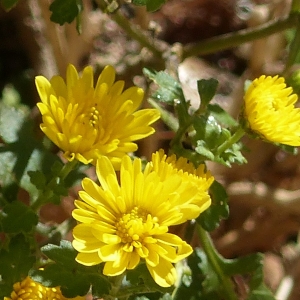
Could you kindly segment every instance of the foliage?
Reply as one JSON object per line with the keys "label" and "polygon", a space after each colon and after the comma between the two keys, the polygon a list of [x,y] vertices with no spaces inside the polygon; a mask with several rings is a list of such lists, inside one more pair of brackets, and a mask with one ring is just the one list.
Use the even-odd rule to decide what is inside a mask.
{"label": "foliage", "polygon": [[[94,298],[113,299],[163,300],[178,299],[196,300],[215,299],[237,300],[240,290],[234,279],[239,278],[246,287],[245,300],[271,300],[276,299],[264,283],[263,272],[263,254],[257,253],[233,259],[223,258],[215,248],[209,232],[217,229],[222,221],[229,217],[230,213],[226,188],[216,178],[208,191],[212,204],[194,220],[185,223],[186,227],[184,234],[188,243],[191,237],[197,235],[202,247],[194,247],[193,253],[186,259],[180,261],[176,264],[177,280],[176,285],[166,288],[158,285],[143,261],[133,268],[113,277],[103,275],[103,264],[93,265],[83,265],[76,261],[78,253],[66,238],[76,224],[71,216],[60,224],[49,223],[42,221],[41,210],[49,205],[60,205],[63,199],[69,196],[71,190],[77,189],[83,178],[93,173],[93,166],[81,164],[75,160],[66,161],[57,155],[58,149],[38,130],[37,121],[32,115],[32,110],[21,102],[20,95],[12,88],[5,88],[0,104],[0,242],[0,298],[10,297],[14,284],[21,281],[28,275],[35,281],[49,287],[60,287],[64,296],[69,298],[91,294]],[[157,71],[145,67],[143,71],[149,85],[149,102],[160,111],[162,121],[175,133],[168,148],[170,153],[187,159],[196,169],[203,163],[206,172],[210,163],[229,168],[236,164],[247,164],[243,152],[242,137],[251,131],[245,116],[237,120],[215,101],[215,96],[218,92],[218,81],[213,78],[206,79],[198,78],[197,87],[200,103],[199,107],[192,107],[190,99],[186,99],[180,81],[166,70]],[[76,21],[78,29],[81,24],[81,15],[84,10],[84,0],[53,0],[49,6],[50,20],[60,25]],[[95,1],[104,12],[110,12],[112,18],[118,20],[118,9],[123,3],[115,0],[101,1]],[[157,10],[167,1],[163,0],[132,0],[131,5],[135,8],[143,5],[149,13]],[[288,67],[298,61],[299,28],[296,28],[291,43]],[[143,34],[137,34],[129,24],[127,29],[134,37],[155,54],[160,53],[160,59],[167,57],[166,53],[159,52],[151,42],[145,40]],[[2,7],[8,12],[18,4],[18,0],[0,0]],[[288,82],[299,93],[299,71],[292,76]],[[287,152],[296,153],[295,146],[278,143],[274,144]],[[289,15],[291,21],[299,12],[294,0],[293,12]],[[106,82],[97,92],[102,93],[108,87]],[[107,181],[107,186],[115,184],[109,175]],[[107,234],[96,241],[102,243],[102,239],[111,239]],[[99,204],[92,214],[102,212]],[[135,106],[131,100],[123,104],[130,106]],[[92,116],[98,120],[97,108]],[[124,110],[124,120],[130,119]],[[79,216],[89,220],[89,215]],[[117,93],[116,85],[111,93]],[[109,190],[101,191],[109,196]],[[187,50],[182,56],[192,53]],[[256,138],[262,138],[257,133]]]}

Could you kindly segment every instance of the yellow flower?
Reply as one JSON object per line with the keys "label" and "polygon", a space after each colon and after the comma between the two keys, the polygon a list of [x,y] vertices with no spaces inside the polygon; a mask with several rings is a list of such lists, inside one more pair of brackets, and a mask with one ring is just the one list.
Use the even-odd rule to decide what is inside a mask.
{"label": "yellow flower", "polygon": [[58,147],[64,151],[64,155],[69,161],[76,159],[84,163],[96,163],[97,158],[104,155],[110,159],[115,168],[119,168],[121,159],[126,153],[136,151],[137,147],[135,141],[148,136],[155,131],[150,125],[160,117],[157,109],[147,109],[137,110],[143,99],[144,93],[142,89],[137,87],[132,87],[124,90],[124,81],[115,81],[115,71],[113,67],[107,65],[100,75],[94,88],[93,69],[90,65],[85,68],[80,77],[72,64],[67,67],[66,83],[61,76],[55,76],[49,81],[43,76],[36,76],[36,85],[41,101],[37,105],[42,115],[43,121],[41,129]]}
{"label": "yellow flower", "polygon": [[[165,287],[173,285],[176,279],[176,271],[173,264],[192,254],[192,247],[176,235],[169,233],[169,226],[175,225],[194,218],[208,205],[202,204],[201,208],[195,208],[200,193],[198,187],[192,184],[179,172],[175,172],[173,167],[165,178],[155,171],[152,162],[147,163],[143,171],[141,160],[137,158],[132,162],[129,156],[124,156],[122,160],[119,183],[112,165],[108,159],[103,156],[97,161],[96,170],[101,186],[99,186],[87,177],[82,181],[83,191],[79,192],[80,200],[74,201],[77,208],[73,212],[73,217],[80,222],[73,230],[74,241],[73,246],[79,252],[76,259],[79,263],[89,266],[105,262],[103,273],[109,276],[115,276],[121,274],[127,269],[134,269],[142,259],[145,263],[151,275],[158,285]],[[161,162],[161,168],[165,167],[166,162]],[[157,159],[154,164],[159,165]]]}
{"label": "yellow flower", "polygon": [[[165,180],[169,177],[176,174],[180,176],[191,185],[191,188],[196,186],[197,190],[197,194],[190,198],[190,201],[183,203],[181,210],[185,209],[189,211],[189,218],[194,213],[194,217],[190,218],[190,219],[198,217],[198,215],[209,207],[211,203],[211,199],[208,193],[210,187],[214,180],[214,178],[209,172],[205,172],[205,165],[203,164],[198,166],[196,169],[193,164],[183,157],[179,157],[179,159],[177,159],[175,154],[168,157],[164,152],[165,151],[161,149],[152,155],[152,161],[154,170],[159,174],[161,180]],[[184,213],[183,215],[182,223],[186,221]]]}
{"label": "yellow flower", "polygon": [[59,287],[53,288],[49,288],[44,286],[39,283],[33,281],[30,277],[26,277],[23,281],[15,283],[13,286],[13,291],[11,294],[10,298],[6,297],[5,296],[4,300],[57,300],[83,300],[86,298],[80,296],[73,298],[65,298],[62,294]]}
{"label": "yellow flower", "polygon": [[271,142],[284,144],[294,146],[300,146],[300,109],[295,107],[298,98],[296,94],[293,94],[292,88],[286,86],[284,78],[276,76],[274,77],[262,75],[262,76],[254,80],[247,90],[244,99],[244,103],[243,116],[246,121],[246,125],[249,129],[263,138]]}

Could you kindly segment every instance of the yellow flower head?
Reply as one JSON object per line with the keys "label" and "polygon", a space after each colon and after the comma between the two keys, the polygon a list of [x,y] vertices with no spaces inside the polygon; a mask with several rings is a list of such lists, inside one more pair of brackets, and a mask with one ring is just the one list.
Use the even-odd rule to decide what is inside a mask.
{"label": "yellow flower head", "polygon": [[[161,180],[165,180],[171,176],[176,174],[179,176],[189,184],[191,185],[191,189],[197,187],[197,194],[190,198],[189,202],[184,203],[185,209],[189,210],[189,217],[193,212],[195,219],[198,215],[209,207],[211,203],[211,199],[208,193],[210,187],[214,180],[214,178],[209,172],[205,172],[205,165],[203,164],[198,166],[196,169],[193,164],[183,157],[179,157],[179,159],[177,159],[175,154],[168,157],[164,152],[165,151],[161,149],[152,155],[152,161],[154,170],[159,174]],[[186,221],[184,213],[183,215],[183,222]]]}
{"label": "yellow flower head", "polygon": [[53,288],[49,288],[44,286],[39,283],[33,281],[30,277],[26,277],[22,282],[18,282],[13,285],[13,291],[11,294],[10,298],[6,297],[5,296],[4,300],[69,300],[83,300],[86,298],[80,296],[73,298],[65,298],[62,294],[59,287]]}
{"label": "yellow flower head", "polygon": [[[202,208],[195,209],[196,198],[199,198],[198,187],[194,186],[180,173],[171,171],[165,179],[155,170],[152,162],[147,163],[144,170],[142,170],[142,161],[137,158],[132,161],[129,156],[123,156],[120,173],[120,184],[111,163],[105,156],[99,158],[96,168],[97,175],[101,185],[99,186],[87,177],[82,181],[83,191],[79,192],[80,200],[74,201],[77,208],[73,212],[73,217],[80,222],[74,229],[73,233],[74,237],[73,246],[79,252],[76,259],[79,263],[89,266],[105,262],[103,273],[109,276],[119,275],[127,269],[134,269],[142,259],[145,263],[151,275],[158,285],[165,287],[173,285],[176,279],[176,271],[173,264],[192,254],[192,247],[176,235],[169,233],[169,226],[179,224],[196,216],[195,210],[199,213],[209,205],[202,204]],[[156,160],[155,164],[160,165]]]}
{"label": "yellow flower head", "polygon": [[292,88],[286,86],[284,78],[276,76],[274,77],[262,75],[262,76],[254,80],[248,88],[244,97],[244,104],[243,117],[246,121],[247,125],[249,129],[263,138],[271,142],[279,143],[294,146],[300,146],[300,109],[294,107],[298,99],[297,94],[293,94]]}
{"label": "yellow flower head", "polygon": [[115,168],[119,168],[122,157],[127,153],[138,150],[135,141],[151,135],[155,131],[150,125],[160,117],[157,109],[147,109],[137,110],[143,99],[144,93],[142,89],[137,87],[132,87],[124,91],[124,81],[115,81],[115,69],[111,66],[106,66],[100,75],[95,87],[93,69],[90,65],[85,68],[80,77],[73,65],[68,65],[66,80],[59,76],[55,76],[49,81],[43,76],[36,76],[36,85],[41,101],[37,105],[42,115],[43,121],[41,129],[58,147],[64,151],[64,155],[69,161],[76,159],[84,163],[96,163],[97,158],[104,155],[110,159]]}

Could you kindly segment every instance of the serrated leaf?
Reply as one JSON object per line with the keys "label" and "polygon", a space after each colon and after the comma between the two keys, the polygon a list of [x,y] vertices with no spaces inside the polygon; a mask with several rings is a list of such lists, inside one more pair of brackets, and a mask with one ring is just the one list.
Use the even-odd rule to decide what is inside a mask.
{"label": "serrated leaf", "polygon": [[30,181],[37,189],[42,190],[45,188],[46,182],[46,178],[43,172],[37,170],[35,171],[28,171],[28,175],[30,179]]}
{"label": "serrated leaf", "polygon": [[174,104],[174,100],[176,99],[180,99],[184,98],[182,90],[180,84],[171,76],[170,75],[163,71],[158,72],[149,70],[149,69],[144,68],[143,71],[144,74],[158,85],[158,90],[154,93],[153,97],[159,101],[162,102],[170,104]]}
{"label": "serrated leaf", "polygon": [[53,265],[46,266],[44,270],[42,270],[30,273],[30,275],[35,281],[40,282],[44,285],[49,287],[53,287],[60,286],[61,290],[65,297],[72,298],[78,296],[82,296],[86,295],[89,290],[90,286],[90,282],[84,279],[81,273],[77,274],[76,270],[72,273],[62,266],[55,264],[51,264]]}
{"label": "serrated leaf", "polygon": [[164,288],[158,285],[157,284],[152,277],[145,264],[144,263],[140,263],[136,268],[127,272],[126,279],[134,286],[140,286],[144,285],[146,291],[150,291],[152,292],[156,291],[165,294],[163,293],[171,292],[174,288],[172,287],[168,288]]}
{"label": "serrated leaf", "polygon": [[[229,276],[231,276],[237,274],[253,274],[253,276],[256,272],[256,281],[259,285],[263,279],[262,267],[263,261],[263,255],[260,253],[253,253],[255,254],[250,254],[246,256],[239,257],[234,259],[222,259],[222,270],[223,268],[225,274]],[[256,271],[260,270],[258,273]]]}
{"label": "serrated leaf", "polygon": [[[18,104],[14,107],[0,103],[0,134],[5,143],[0,148],[0,171],[1,183],[3,190],[3,194],[8,201],[16,200],[19,186],[29,192],[31,199],[37,198],[39,194],[38,188],[42,188],[44,179],[44,174],[50,174],[50,169],[54,162],[60,160],[56,155],[45,149],[41,141],[35,138],[33,123],[29,116],[29,110],[24,106]],[[38,179],[36,175],[37,188],[32,182],[28,172],[37,172],[42,176]],[[62,194],[66,194],[65,189]]]}
{"label": "serrated leaf", "polygon": [[62,239],[59,246],[51,244],[46,245],[41,248],[41,251],[50,259],[60,264],[64,265],[73,264],[78,264],[75,262],[75,258],[77,254],[76,250],[74,249],[69,241],[63,240]]}
{"label": "serrated leaf", "polygon": [[14,201],[3,208],[3,214],[1,219],[2,227],[3,231],[7,233],[11,233],[30,232],[33,228],[33,227],[37,225],[38,221],[38,217],[34,211],[29,207],[23,203],[19,201]]}
{"label": "serrated leaf", "polygon": [[221,135],[222,131],[222,127],[221,127],[213,116],[209,115],[204,115],[206,116],[200,116],[194,119],[193,125],[196,131],[196,135],[194,137],[194,141],[195,139],[198,147],[198,141],[204,140],[206,144],[208,149],[213,152],[213,150],[218,147],[217,146],[223,142],[223,139],[220,140]]}
{"label": "serrated leaf", "polygon": [[200,248],[195,248],[193,253],[188,257],[187,262],[192,274],[192,279],[191,283],[187,287],[182,280],[181,284],[177,288],[175,296],[172,300],[191,299],[200,299],[202,300],[221,299],[219,296],[222,285],[221,285],[217,275],[208,260],[205,253]]}
{"label": "serrated leaf", "polygon": [[22,234],[17,234],[19,235],[14,236],[10,241],[7,249],[0,249],[0,273],[2,281],[7,285],[12,285],[27,276],[29,270],[32,266],[35,261],[35,257],[32,254],[30,250],[30,245],[29,243]]}
{"label": "serrated leaf", "polygon": [[222,108],[217,104],[209,104],[207,107],[207,111],[208,111],[210,116],[211,114],[218,122],[219,123],[226,127],[230,127],[237,126],[238,124],[238,122],[233,118]]}
{"label": "serrated leaf", "polygon": [[224,187],[220,183],[215,180],[211,186],[210,191],[212,202],[211,206],[206,210],[200,214],[201,215],[197,218],[197,222],[207,231],[211,231],[218,227],[222,219],[228,218],[229,212],[228,200],[228,196]]}
{"label": "serrated leaf", "polygon": [[52,12],[50,19],[54,22],[59,24],[62,25],[65,23],[71,23],[78,15],[82,10],[82,5],[81,1],[75,0],[55,0],[51,3],[50,7],[50,11]]}
{"label": "serrated leaf", "polygon": [[75,258],[77,254],[76,250],[72,246],[70,242],[62,240],[59,246],[51,244],[42,247],[42,252],[50,259],[55,262],[45,267],[44,270],[32,270],[29,275],[35,280],[47,286],[61,286],[61,290],[65,297],[71,298],[80,295],[85,295],[92,284],[92,289],[99,297],[109,293],[110,285],[106,278],[100,275],[99,266],[87,267],[76,262]]}
{"label": "serrated leaf", "polygon": [[197,141],[197,146],[195,147],[195,151],[203,157],[203,160],[209,160],[214,161],[214,155],[208,146],[207,146],[205,141],[201,140]]}
{"label": "serrated leaf", "polygon": [[6,11],[8,11],[14,7],[18,2],[18,0],[1,0],[1,4]]}
{"label": "serrated leaf", "polygon": [[[197,153],[203,156],[206,160],[210,160],[224,165],[230,167],[233,163],[242,164],[246,162],[246,160],[241,152],[242,147],[242,143],[234,143],[226,149],[220,153],[218,153],[218,148],[225,142],[231,138],[231,132],[227,128],[221,127],[219,123],[215,117],[209,113],[205,115],[197,116],[193,119],[193,124],[196,134],[192,137],[193,145]],[[216,114],[217,118],[221,115]],[[223,117],[227,119],[224,113]]]}
{"label": "serrated leaf", "polygon": [[276,300],[275,296],[272,293],[265,285],[265,284],[262,283],[257,289],[253,290],[248,297],[247,300]]}
{"label": "serrated leaf", "polygon": [[201,101],[201,107],[206,107],[212,99],[216,93],[218,82],[216,79],[212,78],[208,79],[202,79],[197,81],[197,86]]}

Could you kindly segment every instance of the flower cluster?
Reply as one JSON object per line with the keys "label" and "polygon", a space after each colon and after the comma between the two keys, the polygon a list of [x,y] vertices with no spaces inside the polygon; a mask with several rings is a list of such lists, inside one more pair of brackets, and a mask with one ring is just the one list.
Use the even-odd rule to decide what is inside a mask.
{"label": "flower cluster", "polygon": [[39,299],[48,300],[83,300],[86,298],[80,296],[73,298],[65,298],[61,292],[60,287],[52,287],[54,288],[44,286],[39,283],[33,281],[30,277],[26,277],[23,281],[15,283],[13,286],[13,290],[10,297],[11,298],[5,297],[4,300],[41,300]]}
{"label": "flower cluster", "polygon": [[173,264],[192,254],[192,247],[176,235],[169,233],[169,227],[195,218],[204,210],[210,206],[211,200],[208,194],[208,189],[214,179],[209,173],[205,173],[202,166],[196,169],[184,159],[176,160],[175,155],[168,158],[162,150],[153,154],[152,160],[143,169],[141,159],[136,158],[132,161],[129,156],[124,156],[121,163],[120,176],[120,184],[110,159],[104,156],[99,158],[96,167],[97,174],[101,187],[87,177],[82,181],[83,191],[79,192],[80,200],[74,201],[77,208],[73,212],[73,217],[80,222],[73,230],[74,239],[73,246],[79,253],[76,259],[79,263],[89,266],[105,262],[103,273],[109,276],[119,275],[127,269],[133,269],[143,260],[156,283],[165,288],[175,283],[176,277],[176,272]]}
{"label": "flower cluster", "polygon": [[99,77],[95,87],[93,70],[91,66],[86,67],[80,77],[73,65],[69,65],[67,69],[66,83],[61,76],[55,76],[49,81],[43,76],[36,76],[36,85],[41,101],[37,105],[42,115],[43,122],[41,126],[42,131],[64,152],[64,156],[70,161],[76,159],[84,163],[96,163],[97,158],[104,155],[109,158],[115,168],[119,168],[121,160],[125,153],[136,151],[137,147],[135,141],[148,136],[155,131],[150,125],[160,117],[157,109],[145,109],[137,110],[143,99],[144,93],[142,89],[137,87],[132,87],[124,90],[124,81],[115,81],[115,70],[110,66],[105,67]]}
{"label": "flower cluster", "polygon": [[286,86],[285,81],[283,77],[274,76],[274,77],[262,75],[251,83],[246,92],[244,98],[244,102],[243,117],[246,121],[246,126],[253,132],[263,138],[271,142],[284,144],[292,146],[300,146],[300,108],[296,108],[295,105],[298,99],[297,95],[293,93],[293,89]]}

